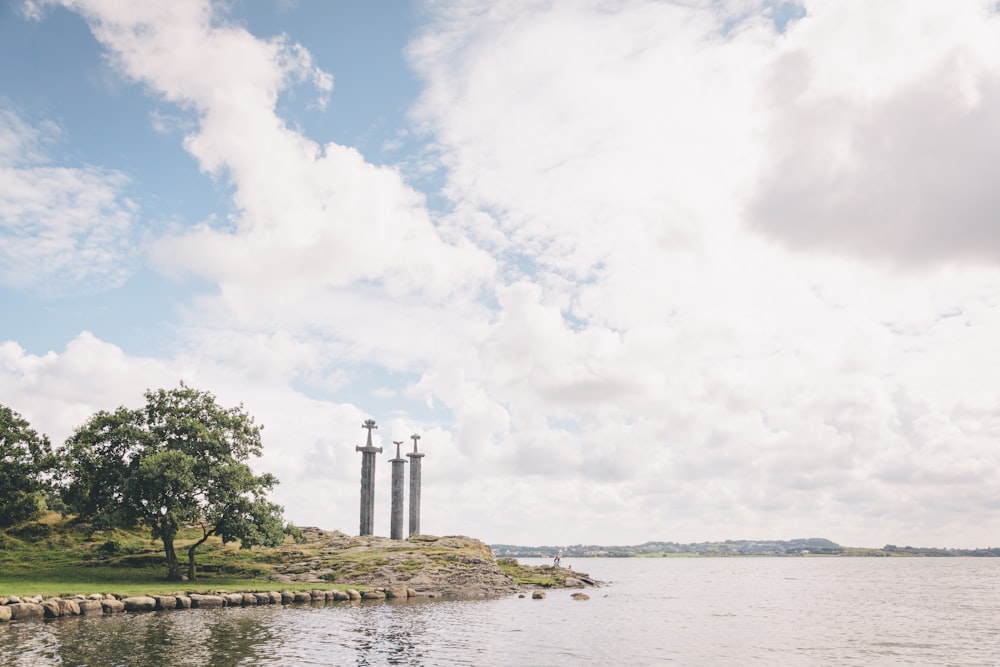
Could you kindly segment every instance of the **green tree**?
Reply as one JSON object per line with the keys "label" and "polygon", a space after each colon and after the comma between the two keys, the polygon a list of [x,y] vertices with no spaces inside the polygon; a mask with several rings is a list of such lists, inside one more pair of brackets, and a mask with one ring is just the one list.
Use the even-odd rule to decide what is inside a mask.
{"label": "green tree", "polygon": [[31,428],[29,422],[8,407],[0,405],[0,527],[6,527],[38,518],[45,507],[45,496],[49,486],[45,476],[55,467],[55,459],[47,436],[41,435]]}
{"label": "green tree", "polygon": [[63,499],[69,507],[98,528],[147,526],[163,545],[170,579],[182,578],[174,544],[179,529],[186,524],[200,525],[203,536],[188,547],[188,579],[195,579],[195,552],[211,535],[218,535],[225,542],[238,540],[244,549],[259,545],[278,545],[283,539],[282,508],[265,497],[278,481],[270,474],[255,475],[246,460],[261,453],[260,426],[241,407],[226,409],[218,405],[214,396],[182,384],[176,389],[145,392],[146,407],[134,411],[120,406],[114,413],[98,412],[71,436],[63,453]]}

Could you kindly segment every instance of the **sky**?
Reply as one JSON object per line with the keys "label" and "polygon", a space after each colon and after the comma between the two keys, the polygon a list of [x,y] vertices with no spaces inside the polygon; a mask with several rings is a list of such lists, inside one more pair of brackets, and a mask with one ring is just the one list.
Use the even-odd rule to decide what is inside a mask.
{"label": "sky", "polygon": [[281,480],[272,496],[296,525],[358,532],[363,420],[377,420],[376,534],[389,535],[391,443],[419,433],[423,462],[421,532],[471,535],[493,544],[556,545],[824,537],[851,546],[905,545],[973,548],[1000,545],[1000,223],[1000,12],[985,0],[650,0],[454,1],[193,0],[141,3],[118,0],[1,0],[0,25],[0,399],[59,446],[96,411],[143,405],[143,391],[187,384],[247,410],[263,427],[264,454],[252,466]]}

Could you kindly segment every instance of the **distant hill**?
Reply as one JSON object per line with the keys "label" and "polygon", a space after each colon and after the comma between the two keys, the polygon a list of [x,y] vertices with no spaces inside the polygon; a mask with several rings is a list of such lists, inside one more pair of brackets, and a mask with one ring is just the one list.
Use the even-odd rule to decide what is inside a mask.
{"label": "distant hill", "polygon": [[557,554],[569,557],[627,557],[681,555],[710,555],[715,556],[738,555],[757,555],[776,556],[813,554],[840,555],[845,549],[833,541],[823,538],[802,538],[785,541],[773,540],[728,540],[720,542],[684,543],[654,541],[630,546],[579,545],[559,546],[524,546],[501,544],[490,545],[498,557],[553,557]]}
{"label": "distant hill", "polygon": [[812,555],[868,557],[1000,557],[1000,548],[960,549],[887,545],[881,548],[846,547],[824,538],[800,538],[791,540],[729,540],[718,542],[685,543],[653,541],[631,546],[578,545],[560,546],[524,546],[504,544],[490,545],[496,557],[549,558],[559,555],[566,557],[658,557],[681,556],[801,556]]}

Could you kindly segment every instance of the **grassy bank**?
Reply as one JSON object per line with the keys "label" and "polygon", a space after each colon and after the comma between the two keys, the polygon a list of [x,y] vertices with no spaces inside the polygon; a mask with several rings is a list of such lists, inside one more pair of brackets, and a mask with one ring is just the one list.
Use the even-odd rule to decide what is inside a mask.
{"label": "grassy bank", "polygon": [[[237,544],[223,545],[219,538],[211,538],[197,550],[197,580],[180,582],[167,580],[165,560],[161,544],[150,537],[148,531],[93,531],[51,512],[42,521],[24,524],[0,533],[0,595],[41,595],[46,596],[116,592],[126,595],[170,593],[179,591],[206,592],[222,589],[248,591],[303,589],[302,582],[282,583],[271,579],[276,564],[285,561],[280,549],[240,549]],[[186,558],[186,547],[201,537],[199,528],[187,528],[179,533],[176,545],[179,556]],[[348,587],[326,583],[309,585],[316,588]]]}

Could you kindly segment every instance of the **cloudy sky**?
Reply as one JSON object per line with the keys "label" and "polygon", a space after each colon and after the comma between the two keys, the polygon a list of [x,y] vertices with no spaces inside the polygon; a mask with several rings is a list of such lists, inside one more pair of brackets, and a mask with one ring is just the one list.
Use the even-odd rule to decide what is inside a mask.
{"label": "cloudy sky", "polygon": [[282,480],[274,495],[294,523],[358,532],[361,421],[379,422],[376,534],[388,535],[390,441],[423,435],[423,531],[517,544],[631,543],[820,536],[848,545],[1000,546],[1000,37],[997,3],[977,0],[645,0],[330,2],[321,0],[124,2],[120,0],[6,0],[0,9],[0,398],[58,444],[96,410],[141,405],[143,390],[187,383],[247,409],[264,426],[265,454],[254,466]]}

